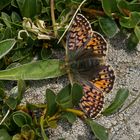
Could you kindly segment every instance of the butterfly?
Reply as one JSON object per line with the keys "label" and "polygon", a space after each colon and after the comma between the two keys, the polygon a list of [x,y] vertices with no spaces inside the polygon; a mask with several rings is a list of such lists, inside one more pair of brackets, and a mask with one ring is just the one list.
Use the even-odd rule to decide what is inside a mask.
{"label": "butterfly", "polygon": [[88,20],[81,14],[77,14],[72,22],[72,23],[67,34],[66,40],[66,44],[68,49],[68,60],[70,72],[73,76],[73,79],[79,82],[83,87],[83,96],[80,101],[80,104],[79,104],[81,108],[85,113],[87,117],[96,118],[97,115],[102,111],[104,103],[104,100],[105,94],[110,92],[113,87],[115,78],[114,71],[111,67],[111,66],[106,63],[107,43],[103,36],[97,32],[93,31],[91,26]]}

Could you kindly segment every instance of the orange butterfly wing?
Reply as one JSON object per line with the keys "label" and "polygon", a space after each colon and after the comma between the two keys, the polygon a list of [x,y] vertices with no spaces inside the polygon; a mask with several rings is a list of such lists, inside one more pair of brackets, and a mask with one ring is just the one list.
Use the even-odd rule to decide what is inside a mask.
{"label": "orange butterfly wing", "polygon": [[92,33],[92,29],[90,24],[84,16],[80,14],[77,14],[73,21],[71,26],[67,35],[67,45],[70,51],[71,50],[75,50],[81,47],[83,47],[87,44],[91,37]]}
{"label": "orange butterfly wing", "polygon": [[[69,30],[67,37],[67,46],[70,52],[74,52],[75,54],[75,60],[78,62],[77,66],[81,68],[82,67],[87,69],[87,67],[88,66],[84,67],[83,66],[87,62],[91,67],[91,65],[95,66],[95,62],[100,62],[100,59],[103,59],[106,54],[107,50],[107,43],[103,36],[96,32],[92,30],[91,26],[87,19],[82,15],[81,14],[77,14],[73,21],[73,22]],[[87,116],[94,118],[100,113],[103,107],[104,103],[104,97],[105,93],[109,93],[112,88],[114,83],[115,78],[113,69],[108,65],[105,65],[101,64],[101,65],[97,67],[97,72],[94,70],[89,71],[94,73],[86,73],[91,77],[95,77],[85,82],[79,81],[83,86],[84,95],[81,99],[80,102],[80,106],[83,110]],[[95,69],[94,67],[91,69]],[[80,63],[78,63],[79,60]],[[84,61],[83,62],[83,63],[80,62]],[[96,77],[93,76],[96,75]]]}
{"label": "orange butterfly wing", "polygon": [[83,85],[83,87],[84,95],[81,100],[80,103],[80,107],[83,109],[87,116],[94,118],[100,113],[103,107],[104,103],[104,97],[105,93],[106,93],[110,92],[113,87],[115,78],[114,72],[112,68],[108,65],[106,66],[104,66],[102,70],[99,73],[96,79],[91,81],[87,81],[89,82]]}
{"label": "orange butterfly wing", "polygon": [[104,103],[104,96],[103,92],[96,88],[91,87],[93,88],[90,87],[92,86],[85,85],[84,84],[83,89],[85,95],[81,98],[80,102],[80,106],[88,117],[95,118],[101,111],[103,107]]}
{"label": "orange butterfly wing", "polygon": [[111,67],[110,65],[105,65],[107,66],[103,66],[103,68],[99,73],[95,79],[90,82],[96,87],[102,91],[106,93],[109,93],[112,89],[114,84],[115,76],[114,71]]}

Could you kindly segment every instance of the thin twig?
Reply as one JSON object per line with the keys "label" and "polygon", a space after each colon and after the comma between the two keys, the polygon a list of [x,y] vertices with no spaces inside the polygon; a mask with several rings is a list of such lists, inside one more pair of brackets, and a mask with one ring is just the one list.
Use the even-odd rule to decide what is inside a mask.
{"label": "thin twig", "polygon": [[105,16],[105,13],[102,11],[97,10],[93,9],[86,8],[82,8],[81,10],[95,16],[100,16],[98,15],[103,16]]}
{"label": "thin twig", "polygon": [[0,126],[2,124],[7,117],[10,112],[10,110],[8,110],[6,114],[2,120],[1,119]]}
{"label": "thin twig", "polygon": [[57,44],[59,43],[67,31],[70,27],[77,13],[81,7],[86,1],[87,0],[82,0],[84,1],[80,4],[75,13],[71,20],[71,21],[66,29],[58,41]]}
{"label": "thin twig", "polygon": [[[81,8],[81,10],[94,16],[105,16],[106,14],[102,11],[97,10],[88,8]],[[117,14],[115,13],[111,13],[112,16],[116,19],[118,19],[119,18]]]}
{"label": "thin twig", "polygon": [[54,0],[51,0],[50,4],[51,10],[51,16],[53,27],[55,37],[57,37],[57,33],[56,26],[57,28],[55,20],[54,7]]}

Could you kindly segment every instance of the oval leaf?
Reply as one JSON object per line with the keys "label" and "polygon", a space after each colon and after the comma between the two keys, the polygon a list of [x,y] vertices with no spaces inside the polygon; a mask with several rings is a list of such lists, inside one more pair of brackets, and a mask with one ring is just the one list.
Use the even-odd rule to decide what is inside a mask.
{"label": "oval leaf", "polygon": [[71,87],[72,86],[68,85],[65,87],[57,94],[56,101],[59,106],[64,109],[67,108],[71,108],[73,106],[72,103],[71,88]]}
{"label": "oval leaf", "polygon": [[46,94],[47,108],[47,115],[51,117],[52,116],[56,113],[57,109],[57,104],[55,100],[56,96],[55,94],[52,90],[48,89],[46,90]]}
{"label": "oval leaf", "polygon": [[[26,0],[20,1],[22,0],[16,0],[19,7],[21,13],[23,17],[28,17],[32,18],[36,15],[40,14],[42,7],[41,1],[39,0]],[[32,7],[33,8],[30,7],[31,5]]]}
{"label": "oval leaf", "polygon": [[119,89],[119,91],[118,91],[116,96],[114,100],[109,106],[110,107],[108,107],[101,113],[106,116],[107,116],[112,114],[118,111],[122,106],[127,98],[129,94],[129,93],[128,89]]}
{"label": "oval leaf", "polygon": [[104,18],[99,18],[99,24],[102,30],[108,37],[112,37],[118,33],[119,29],[116,24],[115,21],[110,18],[106,18],[108,17]]}
{"label": "oval leaf", "polygon": [[11,137],[5,129],[0,129],[0,140],[11,140]]}
{"label": "oval leaf", "polygon": [[134,30],[135,34],[139,41],[140,41],[140,27],[139,26],[135,26]]}
{"label": "oval leaf", "polygon": [[127,11],[127,13],[135,11],[140,12],[140,8],[138,7],[140,7],[140,3],[138,2],[134,3],[136,2],[129,2],[125,0],[118,0],[117,4],[118,8],[122,14],[123,13],[125,16]]}
{"label": "oval leaf", "polygon": [[138,12],[131,12],[129,17],[121,17],[119,23],[120,21],[120,25],[126,28],[133,28],[138,24],[140,23],[140,13]]}
{"label": "oval leaf", "polygon": [[74,83],[74,86],[73,84],[71,92],[72,96],[72,99],[73,105],[78,105],[80,101],[81,97],[82,99],[83,94],[83,90],[82,86],[76,83]]}
{"label": "oval leaf", "polygon": [[14,39],[7,39],[0,42],[0,59],[8,53],[14,46],[16,42],[16,40]]}
{"label": "oval leaf", "polygon": [[0,3],[0,11],[4,8],[11,3],[11,0],[1,0]]}
{"label": "oval leaf", "polygon": [[0,79],[7,80],[16,80],[20,79],[25,80],[35,80],[51,78],[57,77],[66,74],[63,72],[62,71],[60,67],[61,62],[59,60],[53,59],[49,59],[51,60],[41,61],[40,61],[29,63],[6,70],[0,71]]}
{"label": "oval leaf", "polygon": [[9,97],[5,102],[9,107],[10,109],[14,110],[16,108],[17,104],[17,100],[12,97]]}
{"label": "oval leaf", "polygon": [[101,3],[102,1],[102,5],[104,12],[107,14],[105,15],[112,16],[112,13],[118,11],[117,4],[116,0],[102,0]]}
{"label": "oval leaf", "polygon": [[25,124],[31,125],[32,124],[32,120],[31,116],[26,113],[22,111],[18,111],[14,112],[12,116],[13,116],[13,119],[16,124],[20,127]]}
{"label": "oval leaf", "polygon": [[90,126],[92,131],[99,140],[109,140],[107,129],[103,127],[103,126],[90,119],[86,119],[87,124]]}
{"label": "oval leaf", "polygon": [[0,101],[1,101],[6,97],[6,93],[5,93],[4,89],[0,88]]}
{"label": "oval leaf", "polygon": [[68,98],[70,96],[71,92],[71,85],[70,84],[66,86],[62,89],[60,91],[57,95],[56,100],[56,101],[61,102],[65,101],[67,97]]}
{"label": "oval leaf", "polygon": [[135,33],[132,32],[127,41],[127,49],[130,50],[130,51],[135,49],[139,42],[139,41]]}
{"label": "oval leaf", "polygon": [[14,12],[12,12],[11,16],[12,22],[17,23],[21,22],[22,21],[18,13]]}
{"label": "oval leaf", "polygon": [[22,114],[14,114],[13,117],[14,122],[18,125],[17,126],[21,127],[25,124],[27,124],[26,117]]}
{"label": "oval leaf", "polygon": [[76,115],[73,113],[69,112],[65,112],[62,114],[62,118],[66,118],[64,119],[68,120],[69,123],[73,124],[76,120]]}
{"label": "oval leaf", "polygon": [[1,15],[2,18],[7,27],[10,27],[11,29],[11,25],[10,22],[11,24],[11,19],[9,15],[6,13],[2,12]]}

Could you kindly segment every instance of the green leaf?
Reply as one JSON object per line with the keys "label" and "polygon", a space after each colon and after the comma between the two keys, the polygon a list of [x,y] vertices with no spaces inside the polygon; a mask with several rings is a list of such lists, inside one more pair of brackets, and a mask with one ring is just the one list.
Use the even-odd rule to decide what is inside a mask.
{"label": "green leaf", "polygon": [[132,32],[127,41],[127,49],[131,51],[132,50],[134,50],[139,42],[139,41],[135,33]]}
{"label": "green leaf", "polygon": [[0,11],[11,3],[11,0],[1,0],[0,3]]}
{"label": "green leaf", "polygon": [[21,65],[20,63],[16,62],[9,64],[6,69],[10,69]]}
{"label": "green leaf", "polygon": [[99,140],[109,140],[107,129],[103,127],[103,126],[90,119],[86,119],[87,124],[90,126],[92,131]]}
{"label": "green leaf", "polygon": [[131,12],[129,17],[121,17],[119,23],[120,21],[120,25],[126,28],[133,28],[138,24],[140,23],[140,13],[138,12]]}
{"label": "green leaf", "polygon": [[140,7],[140,3],[135,3],[129,2],[125,0],[119,0],[117,3],[118,8],[122,14],[123,13],[125,15],[127,14],[125,13],[126,11],[130,12],[134,12],[135,11],[140,12],[140,8],[138,7]]}
{"label": "green leaf", "polygon": [[0,101],[1,101],[5,98],[6,94],[4,90],[1,88],[0,89]]}
{"label": "green leaf", "polygon": [[12,28],[8,27],[7,26],[4,32],[4,35],[3,40],[13,38],[13,36],[12,31],[13,33]]}
{"label": "green leaf", "polygon": [[67,108],[71,108],[73,106],[72,103],[71,88],[71,87],[72,86],[68,85],[62,89],[57,95],[56,97],[56,101],[59,106],[64,109]]}
{"label": "green leaf", "polygon": [[21,22],[22,21],[18,13],[14,12],[12,12],[11,16],[12,22],[17,23]]}
{"label": "green leaf", "polygon": [[70,112],[65,112],[62,114],[62,118],[63,118],[67,119],[69,123],[73,124],[76,120],[76,115]]}
{"label": "green leaf", "polygon": [[112,114],[118,111],[122,106],[129,95],[129,93],[128,89],[119,89],[116,96],[114,100],[102,113],[103,115],[107,116]]}
{"label": "green leaf", "polygon": [[9,113],[9,107],[5,104],[3,104],[2,109],[2,111],[1,111],[3,115],[4,117],[8,111]]}
{"label": "green leaf", "polygon": [[47,108],[47,115],[51,117],[52,116],[56,113],[57,109],[57,104],[55,100],[56,99],[56,95],[55,94],[52,90],[48,89],[46,90],[46,94]]}
{"label": "green leaf", "polygon": [[14,110],[16,108],[17,104],[17,100],[12,97],[9,97],[5,102],[9,107],[10,109]]}
{"label": "green leaf", "polygon": [[57,11],[61,12],[61,10],[62,12],[65,6],[65,2],[62,0],[61,0],[57,2],[55,8],[56,6]]}
{"label": "green leaf", "polygon": [[140,41],[140,27],[139,26],[135,26],[134,31],[135,34],[139,41]]}
{"label": "green leaf", "polygon": [[7,27],[10,27],[11,29],[11,25],[10,22],[11,24],[11,19],[9,15],[6,13],[2,12],[1,15],[2,18]]}
{"label": "green leaf", "polygon": [[11,137],[5,129],[0,129],[0,140],[12,140]]}
{"label": "green leaf", "polygon": [[43,47],[41,51],[41,57],[44,61],[45,60],[51,57],[52,53],[51,49]]}
{"label": "green leaf", "polygon": [[6,81],[0,81],[0,88],[5,89],[5,85]]}
{"label": "green leaf", "polygon": [[27,124],[26,117],[25,118],[23,114],[14,114],[13,117],[14,122],[16,123],[18,127],[21,127],[25,124]]}
{"label": "green leaf", "polygon": [[57,77],[66,74],[61,70],[60,66],[62,62],[58,60],[54,59],[50,59],[50,60],[33,62],[25,64],[22,65],[11,69],[0,71],[0,79],[7,80],[20,80],[18,79],[27,80],[35,80],[51,78]]}
{"label": "green leaf", "polygon": [[16,0],[20,10],[21,14],[23,17],[27,17],[32,18],[37,15],[40,14],[42,7],[42,5],[40,0],[21,0],[23,1],[19,0]]}
{"label": "green leaf", "polygon": [[12,140],[25,140],[23,139],[30,140],[35,140],[35,132],[31,129],[29,125],[23,125],[21,129],[21,133],[18,133],[12,137]]}
{"label": "green leaf", "polygon": [[107,36],[111,38],[112,37],[116,35],[118,33],[119,29],[117,26],[117,25],[113,19],[112,21],[112,19],[107,17],[105,18],[101,17],[103,18],[99,18],[99,24],[102,30]]}
{"label": "green leaf", "polygon": [[32,120],[31,116],[30,116],[26,113],[22,111],[17,111],[13,113],[12,116],[14,122],[20,127],[21,127],[26,124],[31,125],[32,124]]}
{"label": "green leaf", "polygon": [[14,46],[16,42],[15,39],[7,39],[0,42],[0,59],[8,53]]}
{"label": "green leaf", "polygon": [[82,98],[83,94],[83,90],[82,86],[76,83],[74,83],[74,86],[73,84],[71,92],[72,95],[72,99],[73,105],[78,105],[81,98]]}
{"label": "green leaf", "polygon": [[27,139],[31,140],[35,140],[35,133],[27,123],[25,126],[24,124],[21,128],[21,135],[24,136],[25,136],[23,139],[26,137]]}
{"label": "green leaf", "polygon": [[20,79],[20,81],[19,79],[17,84],[18,88],[18,94],[17,98],[18,104],[19,104],[22,98],[22,95],[25,91],[26,86],[25,81],[24,81]]}
{"label": "green leaf", "polygon": [[57,121],[59,120],[53,120],[48,122],[48,126],[52,128],[57,128]]}
{"label": "green leaf", "polygon": [[109,16],[111,16],[112,12],[111,9],[112,11],[111,7],[110,0],[102,0],[101,3],[102,1],[102,6],[105,13]]}
{"label": "green leaf", "polygon": [[105,15],[112,16],[112,13],[118,11],[117,4],[116,0],[102,0],[101,3],[102,1],[102,5],[104,12],[107,14]]}

